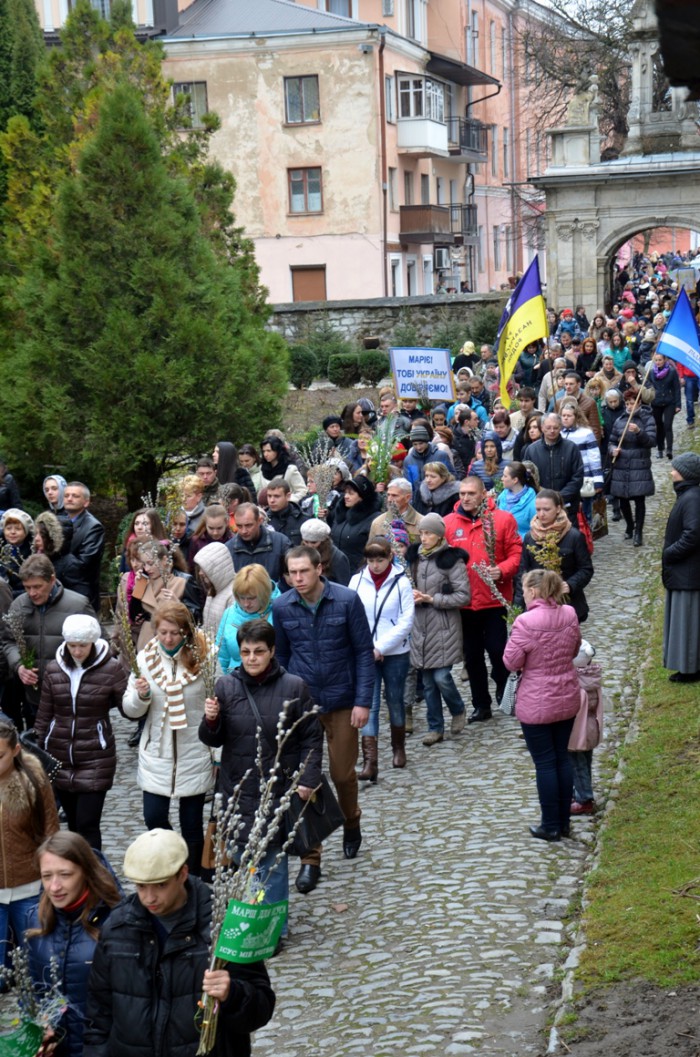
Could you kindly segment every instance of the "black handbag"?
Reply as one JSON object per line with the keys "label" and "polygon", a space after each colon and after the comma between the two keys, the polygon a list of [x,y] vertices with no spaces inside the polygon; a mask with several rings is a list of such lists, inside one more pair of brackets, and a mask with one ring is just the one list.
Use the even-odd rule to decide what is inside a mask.
{"label": "black handbag", "polygon": [[285,814],[285,826],[288,837],[294,829],[294,836],[287,850],[291,854],[302,857],[312,849],[317,847],[344,823],[344,816],[327,777],[323,773],[321,782],[308,801],[304,801],[296,792],[292,794],[290,805]]}
{"label": "black handbag", "polygon": [[37,739],[36,731],[32,729],[22,732],[19,736],[19,740],[23,750],[29,752],[37,758],[46,774],[49,781],[53,782],[62,766],[62,763],[50,753],[39,745]]}
{"label": "black handbag", "polygon": [[[302,857],[312,849],[317,847],[329,836],[344,823],[344,816],[326,775],[322,774],[320,783],[309,800],[304,801],[296,792],[292,794],[282,825],[285,843],[294,830],[294,836],[287,848],[287,853]],[[261,716],[252,694],[247,686],[243,684],[244,691],[263,737],[267,737]],[[268,741],[276,754],[278,744]]]}

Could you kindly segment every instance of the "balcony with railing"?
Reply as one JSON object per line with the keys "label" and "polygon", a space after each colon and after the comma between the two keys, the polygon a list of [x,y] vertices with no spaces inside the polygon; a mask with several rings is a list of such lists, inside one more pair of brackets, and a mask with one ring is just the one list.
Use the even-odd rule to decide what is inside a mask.
{"label": "balcony with railing", "polygon": [[488,157],[488,129],[486,125],[473,119],[462,117],[448,117],[446,120],[449,155],[456,161],[463,162],[485,162]]}
{"label": "balcony with railing", "polygon": [[455,241],[455,234],[453,225],[452,210],[456,207],[431,205],[402,205],[400,209],[400,242],[410,244],[429,244],[452,245]]}
{"label": "balcony with railing", "polygon": [[449,207],[450,213],[452,233],[459,239],[472,238],[476,237],[478,233],[477,206],[470,204],[454,204]]}

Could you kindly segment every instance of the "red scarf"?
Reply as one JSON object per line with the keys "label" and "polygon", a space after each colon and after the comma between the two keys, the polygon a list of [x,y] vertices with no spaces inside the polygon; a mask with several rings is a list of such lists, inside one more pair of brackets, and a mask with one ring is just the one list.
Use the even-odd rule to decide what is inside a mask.
{"label": "red scarf", "polygon": [[386,581],[390,574],[392,567],[390,562],[384,571],[380,573],[375,573],[368,565],[368,569],[376,590],[378,592],[385,581]]}

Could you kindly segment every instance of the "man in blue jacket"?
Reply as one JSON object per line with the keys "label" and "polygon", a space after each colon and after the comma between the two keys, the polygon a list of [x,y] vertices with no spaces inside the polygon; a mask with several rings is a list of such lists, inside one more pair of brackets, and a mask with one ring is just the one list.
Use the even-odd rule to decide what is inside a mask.
{"label": "man in blue jacket", "polygon": [[[358,732],[368,721],[375,679],[374,647],[364,608],[356,592],[323,578],[321,557],[315,548],[303,544],[287,553],[287,570],[292,589],[273,601],[273,622],[276,634],[277,659],[282,667],[303,679],[321,710],[320,719],[326,733],[331,776],[344,817],[343,851],[346,859],[355,859],[361,843],[360,816],[356,767],[358,756]],[[321,846],[304,857],[295,883],[301,893],[312,892],[320,879]]]}

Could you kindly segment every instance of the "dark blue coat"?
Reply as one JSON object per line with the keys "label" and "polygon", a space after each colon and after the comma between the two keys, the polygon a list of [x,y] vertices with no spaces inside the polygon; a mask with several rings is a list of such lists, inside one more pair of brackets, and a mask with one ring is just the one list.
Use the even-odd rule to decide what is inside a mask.
{"label": "dark blue coat", "polygon": [[324,579],[324,590],[315,612],[304,605],[297,591],[291,589],[273,602],[273,622],[276,634],[276,657],[282,667],[303,679],[322,712],[371,706],[376,671],[372,638],[364,607],[356,592]]}
{"label": "dark blue coat", "polygon": [[[52,971],[51,962],[55,961],[57,977],[62,994],[68,999],[68,1005],[58,1028],[58,1034],[65,1033],[65,1037],[55,1051],[56,1057],[83,1057],[83,1035],[88,983],[96,942],[85,930],[80,922],[59,911],[55,911],[56,927],[49,935],[31,937],[28,942],[30,973],[39,993],[50,990]],[[110,913],[110,908],[100,903],[91,916],[91,923],[100,930]],[[40,927],[36,908],[29,919],[28,928],[32,929]]]}
{"label": "dark blue coat", "polygon": [[[251,546],[242,540],[237,534],[225,544],[232,556],[236,574],[245,566],[252,564],[258,564],[264,567],[273,581],[278,583],[282,578],[283,560],[285,553],[290,547],[290,540],[283,533],[274,531],[266,526],[262,526],[260,535],[256,543]],[[282,580],[281,588],[285,584]]]}

